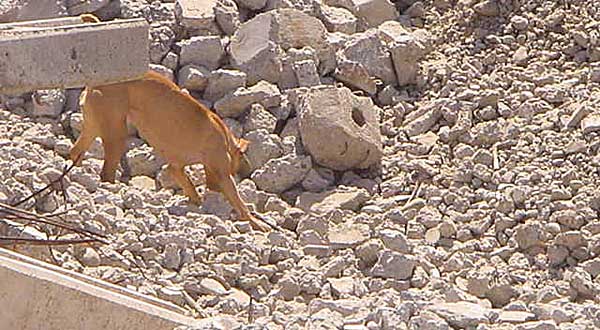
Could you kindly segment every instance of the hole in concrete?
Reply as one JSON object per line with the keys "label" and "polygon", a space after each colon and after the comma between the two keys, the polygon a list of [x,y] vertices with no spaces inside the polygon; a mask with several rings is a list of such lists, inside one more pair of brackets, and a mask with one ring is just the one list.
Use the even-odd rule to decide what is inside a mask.
{"label": "hole in concrete", "polygon": [[361,110],[359,108],[355,107],[353,107],[352,112],[352,118],[357,125],[361,127],[365,125],[366,122]]}
{"label": "hole in concrete", "polygon": [[70,56],[72,60],[76,60],[77,58],[77,53],[75,49],[73,49],[75,48],[71,49],[71,56]]}

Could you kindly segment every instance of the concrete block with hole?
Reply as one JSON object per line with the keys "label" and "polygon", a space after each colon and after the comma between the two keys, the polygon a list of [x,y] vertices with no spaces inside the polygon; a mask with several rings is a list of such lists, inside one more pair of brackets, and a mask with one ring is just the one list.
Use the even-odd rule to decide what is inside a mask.
{"label": "concrete block with hole", "polygon": [[88,85],[98,85],[130,80],[142,76],[149,68],[149,52],[148,23],[143,19],[134,19],[95,23],[83,23],[78,17],[0,24],[0,94],[13,94],[40,89],[63,88],[76,88]]}
{"label": "concrete block with hole", "polygon": [[299,118],[299,128],[303,144],[307,151],[312,155],[315,162],[322,166],[337,170],[366,169],[380,162],[382,157],[382,139],[379,127],[378,116],[379,108],[373,104],[370,98],[354,95],[350,89],[344,87],[340,88],[332,86],[317,86],[308,90],[297,107]]}

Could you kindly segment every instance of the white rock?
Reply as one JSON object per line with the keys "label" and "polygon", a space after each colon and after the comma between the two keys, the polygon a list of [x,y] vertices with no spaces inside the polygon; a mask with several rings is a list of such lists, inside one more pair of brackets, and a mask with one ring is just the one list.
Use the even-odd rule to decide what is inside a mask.
{"label": "white rock", "polygon": [[311,211],[319,213],[326,213],[332,210],[349,210],[358,211],[360,208],[369,198],[368,192],[364,189],[353,187],[339,186],[334,190],[317,193],[306,192],[300,195],[295,206],[306,211]]}
{"label": "white rock", "polygon": [[161,167],[165,163],[163,159],[154,152],[153,148],[149,146],[144,144],[144,145],[132,149],[128,151],[125,156],[128,166],[130,170],[130,175],[133,176],[146,175],[144,176],[154,177]]}
{"label": "white rock", "polygon": [[435,304],[427,307],[427,310],[432,311],[444,319],[454,328],[463,328],[476,327],[481,324],[485,324],[490,323],[489,317],[491,310],[474,303],[466,302],[461,301],[461,302]]}
{"label": "white rock", "polygon": [[260,104],[254,104],[250,106],[250,110],[246,113],[244,122],[243,127],[244,134],[258,129],[264,129],[269,133],[273,133],[275,129],[277,122],[277,118],[268,111]]}
{"label": "white rock", "polygon": [[203,91],[207,87],[210,75],[210,70],[202,66],[198,66],[191,64],[183,66],[179,71],[178,76],[178,85],[183,88],[194,91]]}
{"label": "white rock", "polygon": [[324,5],[321,5],[319,17],[323,22],[325,26],[329,32],[339,32],[347,34],[352,34],[356,32],[357,24],[357,18],[348,10],[344,8]]}
{"label": "white rock", "polygon": [[240,25],[240,16],[237,4],[232,0],[218,0],[216,6],[214,10],[215,18],[219,26],[223,32],[227,35],[233,35]]}
{"label": "white rock", "polygon": [[181,49],[179,57],[179,62],[181,66],[192,64],[203,66],[211,70],[216,70],[220,65],[222,59],[225,54],[225,50],[219,36],[197,36],[183,40],[178,43]]}
{"label": "white rock", "polygon": [[248,82],[252,84],[264,79],[276,84],[279,80],[282,69],[281,62],[281,52],[290,48],[298,48],[309,46],[316,50],[319,58],[330,50],[327,41],[327,31],[322,22],[315,18],[294,9],[277,9],[260,14],[241,25],[232,38],[230,43],[229,50],[232,65],[248,73]]}
{"label": "white rock", "polygon": [[39,90],[34,92],[31,97],[33,105],[32,112],[33,116],[40,117],[49,117],[56,118],[60,115],[63,110],[66,100],[66,98],[64,90],[54,89],[48,90]]}
{"label": "white rock", "polygon": [[269,160],[283,156],[283,148],[281,140],[276,134],[269,134],[269,132],[263,129],[259,129],[250,132],[244,135],[244,138],[250,141],[246,154],[251,164],[251,167],[253,171],[261,167],[269,161]]}
{"label": "white rock", "polygon": [[369,71],[369,75],[380,79],[386,84],[395,84],[397,80],[395,71],[391,56],[380,37],[380,33],[376,30],[370,30],[366,32],[354,34],[345,44],[343,48],[337,52],[338,62],[345,59],[362,64],[364,68]]}
{"label": "white rock", "polygon": [[588,134],[592,132],[595,132],[600,131],[600,115],[596,114],[592,114],[587,116],[581,121],[581,128],[584,134]]}
{"label": "white rock", "polygon": [[321,87],[311,89],[303,99],[297,109],[299,116],[299,128],[302,138],[302,142],[307,151],[312,155],[315,162],[323,166],[338,170],[345,170],[355,168],[367,168],[378,163],[381,159],[382,155],[381,135],[377,118],[377,109],[369,98],[359,97],[354,96],[348,88]]}
{"label": "white rock", "polygon": [[209,78],[208,83],[203,96],[206,100],[213,102],[218,100],[228,93],[238,88],[246,85],[246,73],[237,70],[219,69],[212,72]]}
{"label": "white rock", "polygon": [[397,37],[395,41],[389,46],[391,55],[393,62],[398,84],[400,86],[416,83],[416,80],[419,68],[419,61],[425,54],[425,46],[414,36],[408,33],[401,37]]}
{"label": "white rock", "polygon": [[356,247],[370,238],[370,230],[368,225],[364,224],[343,223],[339,225],[330,227],[327,237],[331,247],[335,249],[343,249]]}
{"label": "white rock", "polygon": [[215,14],[214,10],[219,0],[177,0],[175,7],[175,16],[178,22],[189,32],[194,34],[209,35],[218,35],[220,31],[215,19]]}
{"label": "white rock", "polygon": [[312,167],[311,157],[292,154],[283,157],[269,160],[264,166],[254,172],[251,177],[259,189],[269,192],[280,193],[292,187],[303,180],[305,176]]}
{"label": "white rock", "polygon": [[238,0],[238,2],[240,6],[241,7],[255,11],[259,10],[265,7],[267,3],[267,0]]}
{"label": "white rock", "polygon": [[214,108],[219,115],[223,117],[230,117],[234,118],[240,116],[251,104],[256,103],[260,104],[267,108],[276,106],[281,103],[282,97],[280,92],[277,86],[266,81],[260,81],[251,87],[239,87],[234,91],[226,95],[215,103]]}
{"label": "white rock", "polygon": [[417,263],[414,257],[406,255],[386,249],[384,249],[378,253],[378,259],[376,263],[370,271],[372,276],[386,278],[390,278],[400,280],[405,280],[410,278]]}

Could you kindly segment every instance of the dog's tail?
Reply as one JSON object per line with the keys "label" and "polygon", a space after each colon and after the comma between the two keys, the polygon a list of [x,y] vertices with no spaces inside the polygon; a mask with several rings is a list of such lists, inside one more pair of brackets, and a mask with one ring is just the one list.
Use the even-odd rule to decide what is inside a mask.
{"label": "dog's tail", "polygon": [[99,18],[93,14],[89,13],[85,13],[87,14],[81,14],[80,16],[81,20],[85,23],[99,23],[101,22]]}

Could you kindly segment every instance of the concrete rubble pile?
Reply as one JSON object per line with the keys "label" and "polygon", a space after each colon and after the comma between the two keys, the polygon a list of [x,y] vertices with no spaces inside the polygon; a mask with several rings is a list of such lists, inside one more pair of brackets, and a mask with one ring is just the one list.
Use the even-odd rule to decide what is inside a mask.
{"label": "concrete rubble pile", "polygon": [[[77,211],[68,218],[111,237],[111,244],[100,248],[56,247],[54,255],[61,266],[173,302],[196,316],[221,317],[195,329],[270,329],[421,330],[470,329],[485,330],[594,329],[600,327],[600,177],[600,8],[591,1],[489,0],[301,0],[54,1],[46,7],[32,5],[33,0],[16,0],[0,5],[0,22],[93,12],[103,19],[144,17],[150,24],[150,67],[170,78],[220,115],[236,135],[251,141],[248,151],[254,172],[238,184],[242,197],[257,210],[287,230],[262,234],[239,222],[228,203],[217,193],[207,192],[202,207],[190,205],[166,172],[164,163],[132,128],[126,160],[132,176],[128,182],[100,183],[102,148],[97,140],[82,164],[68,175],[65,185],[70,204]],[[10,203],[45,185],[63,169],[69,149],[81,130],[82,116],[77,104],[80,89],[39,91],[3,99],[0,122],[0,202]],[[53,194],[29,201],[25,208],[49,213],[62,208],[62,196]],[[199,190],[205,190],[202,166],[187,169]],[[128,260],[136,260],[144,275]]]}

